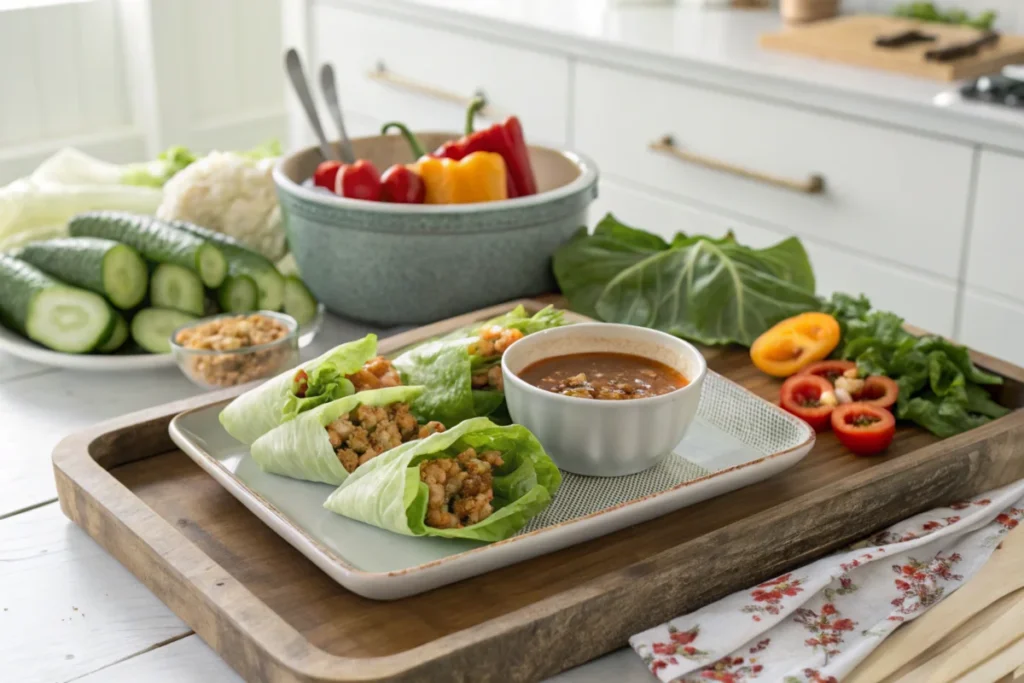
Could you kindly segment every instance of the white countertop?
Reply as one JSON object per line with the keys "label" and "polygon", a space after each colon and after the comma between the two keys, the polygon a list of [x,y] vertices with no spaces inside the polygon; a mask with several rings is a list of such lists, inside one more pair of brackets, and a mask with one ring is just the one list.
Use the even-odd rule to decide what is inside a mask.
{"label": "white countertop", "polygon": [[[61,438],[102,420],[202,393],[174,368],[126,373],[93,373],[55,369],[28,363],[0,353],[0,568],[0,681],[24,683],[63,683],[74,680],[86,683],[238,683],[242,679],[133,575],[62,514],[58,506],[51,464],[51,450]],[[632,650],[623,649],[552,679],[558,683],[648,683],[654,679]],[[322,333],[302,355],[307,359],[337,344],[365,335],[369,328],[328,316]]]}
{"label": "white countertop", "polygon": [[461,29],[601,63],[637,69],[850,116],[977,143],[1024,152],[1024,112],[985,104],[959,102],[937,107],[936,97],[956,85],[764,50],[758,46],[758,35],[780,29],[781,23],[775,10],[736,10],[682,6],[637,5],[615,6],[602,0],[390,0],[385,4],[375,0],[314,0],[318,3],[339,4]]}

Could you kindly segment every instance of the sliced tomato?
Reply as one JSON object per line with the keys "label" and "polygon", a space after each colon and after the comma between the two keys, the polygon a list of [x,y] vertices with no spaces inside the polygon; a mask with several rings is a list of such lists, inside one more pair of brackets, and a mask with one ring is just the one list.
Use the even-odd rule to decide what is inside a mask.
{"label": "sliced tomato", "polygon": [[853,397],[855,401],[891,410],[897,400],[899,392],[899,387],[895,381],[886,376],[875,375],[865,378],[863,388]]}
{"label": "sliced tomato", "polygon": [[884,451],[892,443],[895,432],[895,420],[891,412],[883,408],[865,403],[856,402],[838,405],[831,415],[831,425],[839,440],[843,445],[857,455],[873,455]]}
{"label": "sliced tomato", "polygon": [[314,186],[323,187],[334,192],[335,188],[336,177],[341,166],[341,162],[334,160],[320,162],[315,171],[313,177]]}
{"label": "sliced tomato", "polygon": [[797,374],[804,375],[816,375],[824,378],[834,385],[837,378],[849,370],[857,367],[855,362],[843,360],[827,360],[814,363],[803,369]]}
{"label": "sliced tomato", "polygon": [[820,399],[822,394],[833,391],[832,385],[822,377],[814,375],[794,375],[786,380],[783,384],[780,391],[780,404],[782,408],[805,421],[817,431],[822,431],[828,428],[833,407],[822,403]]}

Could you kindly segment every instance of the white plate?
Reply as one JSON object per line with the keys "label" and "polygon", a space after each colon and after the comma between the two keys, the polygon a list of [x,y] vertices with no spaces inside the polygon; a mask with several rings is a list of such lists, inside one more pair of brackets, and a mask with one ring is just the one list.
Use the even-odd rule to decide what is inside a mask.
{"label": "white plate", "polygon": [[0,325],[0,350],[22,359],[49,366],[71,369],[98,371],[144,370],[174,366],[174,358],[169,354],[112,354],[108,355],[94,354],[72,354],[53,351],[37,344]]}
{"label": "white plate", "polygon": [[[119,371],[146,370],[174,366],[175,362],[171,354],[150,354],[146,353],[124,354],[75,354],[53,351],[35,343],[0,325],[0,350],[22,359],[48,366],[61,368],[92,371]],[[311,343],[323,325],[325,310],[323,304],[319,304],[316,317],[300,329],[300,349]]]}
{"label": "white plate", "polygon": [[170,423],[170,434],[176,444],[254,514],[341,585],[365,597],[384,600],[405,597],[592,539],[762,480],[794,465],[812,449],[816,436],[805,423],[719,375],[709,372],[705,381],[698,415],[684,439],[665,462],[641,474],[612,478],[595,478],[563,473],[564,481],[551,506],[513,537],[494,544],[395,534],[336,515],[321,507],[333,487],[264,473],[253,461],[246,448],[228,435],[216,419],[226,401],[180,414]]}

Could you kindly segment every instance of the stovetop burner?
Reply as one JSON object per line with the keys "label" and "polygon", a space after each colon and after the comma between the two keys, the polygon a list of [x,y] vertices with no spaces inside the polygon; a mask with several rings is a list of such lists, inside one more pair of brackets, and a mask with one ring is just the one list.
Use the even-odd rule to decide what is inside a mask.
{"label": "stovetop burner", "polygon": [[981,77],[961,87],[960,94],[965,99],[986,102],[1016,108],[1024,109],[1024,81],[1001,74]]}

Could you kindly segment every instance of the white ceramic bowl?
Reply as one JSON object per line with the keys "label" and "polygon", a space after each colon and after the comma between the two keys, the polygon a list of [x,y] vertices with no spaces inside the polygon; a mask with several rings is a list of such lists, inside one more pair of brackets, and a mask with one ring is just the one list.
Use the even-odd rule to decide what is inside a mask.
{"label": "white ceramic bowl", "polygon": [[[634,326],[606,323],[582,323],[551,329],[524,337],[509,347],[502,359],[505,395],[511,418],[534,433],[550,456],[560,468],[573,473],[594,476],[621,476],[643,471],[659,463],[682,439],[696,414],[707,366],[704,358],[696,348],[687,342],[662,332]],[[563,396],[530,385],[517,375],[530,365],[548,357],[587,352],[617,352],[643,356],[663,363],[682,373],[689,383],[686,387],[655,397],[614,401]]]}

